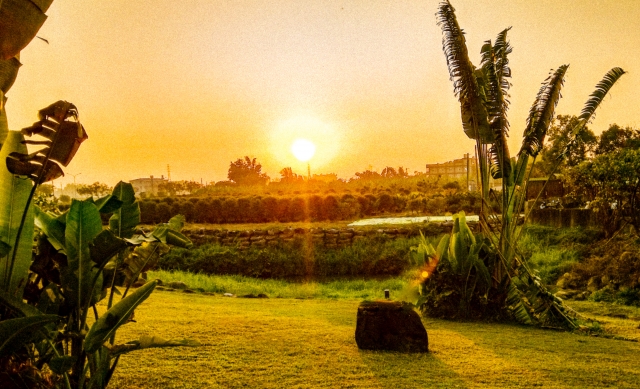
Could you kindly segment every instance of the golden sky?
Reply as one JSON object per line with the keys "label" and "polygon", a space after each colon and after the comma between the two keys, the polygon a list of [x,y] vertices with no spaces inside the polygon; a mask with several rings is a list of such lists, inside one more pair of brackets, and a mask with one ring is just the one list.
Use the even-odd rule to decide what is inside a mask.
{"label": "golden sky", "polygon": [[[473,150],[473,143],[462,133],[458,104],[453,93],[441,47],[441,33],[436,21],[437,0],[281,0],[108,0],[55,1],[47,13],[49,17],[38,35],[49,40],[49,45],[36,38],[21,54],[22,67],[6,103],[10,127],[16,131],[36,121],[37,110],[61,99],[75,103],[89,136],[66,171],[85,183],[100,181],[112,185],[121,180],[166,175],[170,164],[172,180],[224,181],[230,162],[245,155],[256,157],[273,179],[286,166],[303,175],[307,165],[296,161],[289,146],[299,136],[316,142],[316,153],[310,162],[312,173],[335,173],[346,179],[370,166],[379,171],[388,166],[424,171],[424,164],[451,160]],[[578,114],[595,85],[609,69],[618,65],[627,71],[601,107],[591,128],[599,135],[610,123],[639,127],[640,0],[453,0],[474,63],[479,64],[481,44],[510,25],[512,84],[510,118],[512,155],[518,151],[528,110],[550,69],[570,63],[563,95],[556,114]],[[55,184],[74,182],[69,174]]]}

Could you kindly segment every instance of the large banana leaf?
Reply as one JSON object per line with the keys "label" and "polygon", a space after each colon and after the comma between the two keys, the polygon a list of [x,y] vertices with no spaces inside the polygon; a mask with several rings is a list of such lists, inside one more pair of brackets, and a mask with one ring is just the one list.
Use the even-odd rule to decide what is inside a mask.
{"label": "large banana leaf", "polygon": [[623,69],[616,67],[608,71],[600,82],[596,85],[596,89],[594,90],[585,104],[578,119],[579,119],[578,125],[572,128],[570,138],[563,150],[562,156],[566,155],[575,144],[578,138],[578,135],[582,130],[595,116],[595,112],[615,83],[626,73]]}
{"label": "large banana leaf", "polygon": [[16,351],[37,337],[40,330],[59,319],[58,315],[42,315],[38,316],[30,316],[0,321],[0,357],[8,355]]}
{"label": "large banana leaf", "polygon": [[0,59],[8,59],[15,56],[32,40],[47,18],[45,14],[53,0],[2,0],[0,8]]}
{"label": "large banana leaf", "polygon": [[111,348],[111,357],[131,352],[137,350],[152,348],[179,347],[196,347],[200,345],[200,343],[196,341],[187,339],[171,339],[167,340],[157,336],[142,336],[137,340],[128,342],[124,344],[115,346]]}
{"label": "large banana leaf", "polygon": [[542,150],[546,133],[553,119],[555,108],[561,96],[560,92],[564,82],[564,77],[569,65],[563,65],[552,72],[542,85],[531,108],[527,121],[527,126],[524,132],[524,137],[520,152],[535,157]]}
{"label": "large banana leaf", "polygon": [[[37,207],[35,207],[35,225],[43,231],[47,237],[48,240],[56,250],[66,255],[65,242],[65,231],[66,225],[57,217],[55,217],[41,210]],[[66,220],[66,213],[65,218]]]}
{"label": "large banana leaf", "polygon": [[117,210],[122,207],[122,202],[115,196],[111,195],[107,195],[94,201],[94,203],[98,209],[99,213],[107,214],[111,213]]}
{"label": "large banana leaf", "polygon": [[128,247],[127,243],[123,239],[119,238],[109,230],[103,230],[93,241],[90,246],[91,258],[98,267],[103,267],[106,262],[111,258]]}
{"label": "large banana leaf", "polygon": [[607,72],[601,81],[596,85],[596,89],[590,96],[582,110],[579,119],[585,124],[590,122],[595,113],[595,111],[613,86],[625,72],[622,68],[616,67]]}
{"label": "large banana leaf", "polygon": [[101,286],[100,272],[91,259],[90,244],[102,230],[101,218],[97,207],[91,201],[79,201],[74,199],[67,215],[67,222],[65,232],[65,245],[68,264],[61,272],[61,280],[65,296],[72,305],[77,305],[81,307],[88,306],[89,301],[100,299],[101,288],[93,288],[94,279]]}
{"label": "large banana leaf", "polygon": [[454,84],[454,91],[460,102],[463,130],[468,137],[483,143],[491,143],[493,136],[489,125],[488,116],[483,94],[477,80],[474,66],[470,61],[463,31],[458,24],[454,9],[448,1],[443,1],[440,5],[437,13],[438,23],[443,33],[443,47],[451,79]]}
{"label": "large banana leaf", "polygon": [[122,202],[122,206],[114,212],[109,221],[109,229],[117,236],[121,238],[131,238],[133,235],[136,227],[140,222],[140,210],[139,205],[135,198],[135,194],[133,187],[130,183],[125,183],[121,181],[114,188],[112,195],[116,197]]}
{"label": "large banana leaf", "polygon": [[157,241],[153,242],[144,242],[138,246],[125,258],[123,271],[125,276],[125,283],[129,286],[133,284],[138,278],[141,273],[153,268],[157,265],[159,258],[163,255],[169,252],[170,248],[167,244]]}
{"label": "large banana leaf", "polygon": [[[15,241],[32,185],[31,181],[11,174],[4,165],[4,163],[0,163],[0,243],[11,248],[0,260],[0,289],[7,291],[18,296],[22,296],[21,292],[25,285],[32,256],[32,247],[34,226],[33,205],[28,208],[19,243],[15,246]],[[21,133],[10,130],[0,152],[0,162],[4,162],[9,154],[13,152],[26,152],[26,146],[22,143],[24,139]],[[12,264],[13,250],[18,250],[15,254],[15,260]]]}
{"label": "large banana leaf", "polygon": [[488,40],[481,49],[482,59],[482,73],[486,90],[486,104],[489,116],[491,130],[493,134],[492,146],[489,153],[491,165],[490,170],[493,177],[507,179],[510,175],[510,156],[506,138],[509,130],[509,123],[507,119],[508,102],[508,92],[510,85],[507,79],[511,73],[508,63],[508,55],[512,50],[507,38],[509,27],[497,35],[495,46]]}
{"label": "large banana leaf", "polygon": [[0,59],[0,91],[6,94],[10,88],[11,88],[17,77],[18,71],[21,65],[20,60],[16,57],[11,58],[6,60]]}
{"label": "large banana leaf", "polygon": [[8,123],[6,114],[5,105],[6,99],[3,92],[0,91],[0,149],[7,138],[8,132]]}
{"label": "large banana leaf", "polygon": [[126,323],[137,306],[149,297],[156,285],[156,281],[152,281],[139,288],[134,292],[117,303],[104,314],[93,324],[84,340],[84,348],[87,353],[93,353],[99,350],[102,346],[120,326]]}
{"label": "large banana leaf", "polygon": [[7,159],[7,167],[12,173],[27,176],[39,184],[65,175],[58,163],[67,166],[75,155],[82,142],[89,137],[79,121],[77,108],[71,103],[64,101],[59,101],[40,110],[38,116],[40,120],[31,126],[22,129],[22,133],[29,136],[37,135],[45,138],[47,141],[25,141],[26,144],[39,145],[44,145],[45,147],[30,154],[14,152]]}
{"label": "large banana leaf", "polygon": [[21,297],[19,298],[5,292],[0,291],[0,305],[1,305],[13,312],[14,316],[36,316],[44,314],[35,307],[24,302]]}

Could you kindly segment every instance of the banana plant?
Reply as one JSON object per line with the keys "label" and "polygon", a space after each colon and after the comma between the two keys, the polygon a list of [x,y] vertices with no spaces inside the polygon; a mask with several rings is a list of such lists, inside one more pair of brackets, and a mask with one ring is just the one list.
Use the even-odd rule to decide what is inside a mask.
{"label": "banana plant", "polygon": [[[108,383],[122,354],[139,349],[152,347],[193,346],[198,343],[187,340],[165,340],[159,337],[153,337],[117,344],[115,336],[117,329],[129,321],[135,308],[147,298],[156,286],[156,281],[148,282],[127,296],[127,293],[140,274],[150,266],[159,254],[167,251],[170,245],[191,246],[191,242],[173,227],[180,228],[183,222],[182,217],[174,217],[169,223],[158,226],[152,233],[136,233],[136,227],[140,220],[139,208],[131,185],[120,182],[112,194],[99,199],[73,200],[70,208],[66,213],[57,216],[36,210],[36,224],[44,232],[32,267],[35,277],[27,288],[27,300],[34,302],[45,314],[57,314],[65,318],[64,330],[56,334],[53,347],[60,357],[52,350],[43,353],[47,358],[45,362],[59,374],[68,375],[70,386],[80,388],[104,388]],[[107,296],[110,289],[107,312],[99,317],[94,306]],[[103,229],[100,214],[112,213],[108,229]],[[120,284],[126,287],[121,299],[115,303],[114,297]],[[93,313],[94,324],[89,326],[88,316]],[[150,250],[139,250],[143,246],[157,248]]]}
{"label": "banana plant", "polygon": [[[488,249],[485,238],[480,234],[474,234],[466,223],[466,217],[464,211],[453,215],[454,225],[450,234],[442,237],[435,249],[422,235],[420,245],[413,249],[418,260],[424,263],[422,276],[423,280],[420,290],[421,296],[415,305],[422,306],[429,301],[429,304],[450,304],[455,300],[459,304],[458,315],[466,319],[472,315],[472,302],[477,292],[485,301],[491,285],[491,278],[489,268],[483,260],[483,252]],[[431,275],[435,272],[446,273],[447,280],[446,285],[433,295],[427,291],[428,283],[432,282]]]}
{"label": "banana plant", "polygon": [[[4,291],[12,293],[17,296],[22,294],[31,260],[31,247],[33,239],[33,214],[32,199],[39,184],[52,180],[64,174],[58,162],[67,167],[83,141],[87,139],[87,134],[78,119],[78,111],[73,104],[63,101],[59,101],[39,111],[39,121],[30,127],[25,128],[20,132],[8,131],[0,152],[0,160],[6,161],[6,169],[0,168],[0,210],[2,218],[0,225],[0,285]],[[40,145],[46,146],[28,155],[25,144]],[[25,140],[24,135],[32,136],[36,134],[45,137],[44,141]],[[0,129],[0,134],[6,132]]]}
{"label": "banana plant", "polygon": [[20,134],[9,131],[5,108],[6,94],[15,82],[21,64],[19,57],[20,52],[34,37],[46,19],[46,13],[53,0],[13,0],[11,1],[0,1],[0,161],[4,161],[0,165],[0,291],[9,292],[16,296],[20,296],[25,285],[30,259],[29,248],[33,235],[33,213],[28,192],[33,188],[30,183],[14,175],[4,167],[4,162],[13,153],[26,154],[26,148]]}
{"label": "banana plant", "polygon": [[[0,290],[15,296],[21,296],[26,283],[32,255],[33,229],[33,207],[29,205],[29,195],[33,186],[31,182],[13,174],[0,165]],[[26,147],[23,143],[24,137],[20,132],[9,131],[0,151],[0,160],[5,160],[11,152],[26,152]]]}
{"label": "banana plant", "polygon": [[[540,312],[563,312],[562,302],[554,298],[536,278],[518,251],[517,245],[521,229],[518,225],[518,219],[523,209],[531,164],[543,147],[546,134],[554,116],[555,107],[559,101],[568,65],[563,65],[551,71],[549,76],[542,84],[528,115],[521,148],[515,157],[510,156],[506,140],[509,129],[507,114],[511,72],[507,56],[513,51],[507,39],[509,28],[500,32],[494,42],[487,40],[481,49],[481,66],[476,68],[470,60],[464,34],[456,18],[455,11],[449,0],[440,2],[437,14],[437,23],[441,27],[443,36],[443,48],[450,76],[461,107],[462,126],[465,134],[476,141],[476,149],[482,200],[480,223],[481,229],[500,259],[500,265],[493,268],[492,275],[494,287],[501,285],[505,288],[505,306],[511,309],[529,309],[529,317],[540,316]],[[573,131],[574,135],[592,119],[595,111],[611,88],[625,72],[619,68],[612,68],[597,85],[582,111],[578,125]],[[490,177],[501,180],[502,190],[499,195],[489,189]],[[574,328],[575,324],[562,315],[556,315],[565,327]],[[540,299],[539,303],[524,303],[525,296]],[[496,200],[500,205],[499,209],[492,209],[490,200]],[[515,277],[526,277],[520,282],[513,281]],[[523,318],[523,314],[514,314],[516,319]],[[531,308],[540,305],[550,309]],[[518,297],[522,300],[520,304],[514,304]],[[542,318],[534,322],[548,322]],[[566,147],[571,147],[572,141]]]}

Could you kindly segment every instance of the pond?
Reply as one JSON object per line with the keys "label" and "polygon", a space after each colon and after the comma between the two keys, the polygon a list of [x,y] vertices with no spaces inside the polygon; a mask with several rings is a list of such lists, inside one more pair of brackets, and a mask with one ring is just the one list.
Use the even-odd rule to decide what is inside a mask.
{"label": "pond", "polygon": [[[410,224],[419,223],[440,222],[453,221],[453,216],[417,216],[415,217],[405,217],[383,218],[362,219],[349,224],[350,227],[359,226],[363,226],[389,224]],[[467,215],[465,219],[469,222],[478,221],[479,217],[476,215]]]}

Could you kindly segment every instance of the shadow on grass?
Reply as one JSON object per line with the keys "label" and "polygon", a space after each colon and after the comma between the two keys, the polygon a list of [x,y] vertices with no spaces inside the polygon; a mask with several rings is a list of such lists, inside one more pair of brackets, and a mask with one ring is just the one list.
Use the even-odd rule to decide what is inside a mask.
{"label": "shadow on grass", "polygon": [[546,387],[561,384],[570,387],[637,387],[637,381],[640,376],[640,365],[628,361],[637,361],[640,356],[640,343],[630,342],[521,326],[504,324],[479,325],[472,323],[455,323],[455,331],[482,348],[489,350],[499,359],[509,361],[519,369],[537,373],[539,382]]}
{"label": "shadow on grass", "polygon": [[359,354],[362,361],[374,374],[383,388],[468,388],[467,383],[458,374],[439,359],[433,352],[427,353],[413,353],[407,354],[395,352],[359,350]]}

